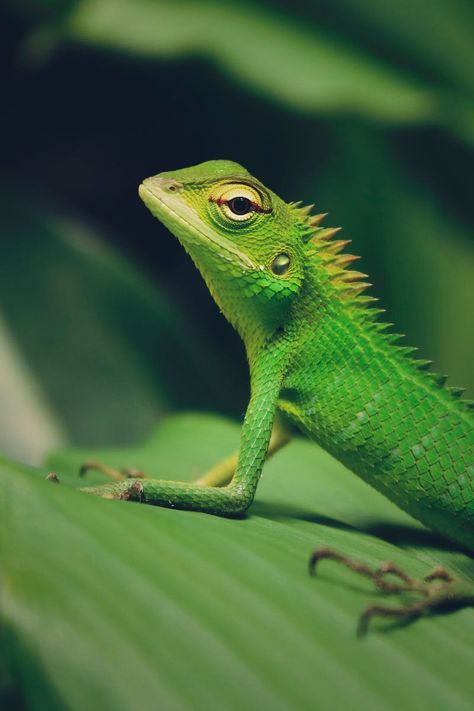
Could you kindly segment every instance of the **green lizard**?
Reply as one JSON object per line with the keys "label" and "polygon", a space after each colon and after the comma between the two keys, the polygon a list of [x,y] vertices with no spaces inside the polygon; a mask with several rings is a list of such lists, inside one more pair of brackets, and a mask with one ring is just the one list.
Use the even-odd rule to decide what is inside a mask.
{"label": "green lizard", "polygon": [[[83,469],[98,468],[118,481],[84,490],[104,497],[136,500],[157,505],[234,516],[243,514],[252,502],[266,456],[289,440],[288,430],[274,424],[276,412],[321,445],[344,464],[424,524],[474,552],[474,431],[471,404],[458,398],[461,391],[445,387],[444,378],[426,371],[427,361],[413,360],[412,349],[396,344],[399,337],[386,332],[370,297],[363,295],[365,275],[347,268],[356,258],[341,252],[347,242],[332,239],[338,230],[319,226],[325,215],[311,215],[311,209],[283,201],[237,163],[220,160],[147,178],[138,191],[147,208],[176,236],[195,263],[219,307],[244,340],[250,369],[251,395],[242,428],[240,450],[193,483],[127,477],[97,462],[88,462]],[[414,581],[397,568],[385,565],[376,572],[323,548],[312,557],[312,568],[320,558],[333,558],[374,579],[377,586],[390,592],[409,590],[421,593],[425,598],[406,608],[370,608],[364,618],[376,614],[414,615],[449,603],[474,604],[474,586],[454,580],[443,570],[437,570],[424,582]],[[385,581],[388,572],[399,577],[399,583]]]}

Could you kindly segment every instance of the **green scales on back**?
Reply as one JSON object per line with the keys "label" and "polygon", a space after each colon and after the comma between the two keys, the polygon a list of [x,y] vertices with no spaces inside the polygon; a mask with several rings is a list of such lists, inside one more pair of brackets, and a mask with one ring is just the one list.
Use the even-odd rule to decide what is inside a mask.
{"label": "green scales on back", "polygon": [[374,298],[364,295],[364,275],[349,268],[356,258],[342,252],[347,242],[334,238],[338,230],[320,227],[325,215],[311,215],[311,210],[282,200],[235,162],[211,161],[194,167],[154,176],[140,185],[140,195],[148,208],[180,241],[203,276],[217,304],[244,340],[250,368],[251,396],[242,430],[240,451],[193,484],[156,479],[125,480],[86,490],[111,498],[129,498],[154,504],[240,516],[251,504],[266,455],[288,440],[288,435],[272,429],[276,410],[354,471],[423,523],[474,551],[474,419],[470,403],[459,398],[461,391],[445,386],[445,378],[427,371],[427,362],[414,360],[413,349],[399,345],[399,336],[389,333],[372,304]]}
{"label": "green scales on back", "polygon": [[[355,258],[340,252],[348,242],[333,239],[335,230],[319,228],[319,217],[311,218],[306,209],[296,208],[300,213],[302,239],[307,240],[308,270],[304,289],[294,307],[296,353],[285,376],[279,406],[301,429],[355,472],[403,508],[432,528],[443,531],[474,549],[474,420],[471,403],[459,399],[463,390],[445,387],[446,378],[427,371],[428,361],[414,360],[413,353],[416,349],[399,345],[400,336],[386,331],[388,325],[377,320],[381,311],[372,307],[373,298],[361,294],[368,285],[361,280],[366,276],[347,267]],[[304,231],[306,224],[313,230]]]}

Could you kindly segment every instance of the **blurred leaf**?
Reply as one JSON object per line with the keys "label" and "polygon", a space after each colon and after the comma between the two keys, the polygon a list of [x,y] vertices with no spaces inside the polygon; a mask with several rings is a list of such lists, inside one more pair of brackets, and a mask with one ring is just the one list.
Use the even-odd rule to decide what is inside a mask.
{"label": "blurred leaf", "polygon": [[448,3],[443,0],[399,0],[395,3],[391,0],[324,0],[318,3],[319,13],[322,7],[342,20],[342,25],[359,33],[363,30],[367,42],[394,47],[403,63],[414,62],[420,67],[429,68],[439,80],[440,85],[452,84],[467,92],[472,96],[474,89],[474,73],[466,70],[474,63],[474,44],[472,40],[474,29],[474,5],[468,0],[452,0]]}
{"label": "blurred leaf", "polygon": [[[167,0],[83,0],[72,13],[64,28],[67,38],[78,42],[128,51],[151,57],[207,56],[246,86],[299,111],[312,114],[341,112],[356,114],[395,123],[431,121],[437,117],[437,100],[428,89],[407,76],[387,67],[314,27],[310,29],[278,12],[243,3],[190,1],[177,3]],[[218,99],[214,110],[219,111]]]}
{"label": "blurred leaf", "polygon": [[[322,566],[317,580],[307,576],[307,559],[313,547],[325,543],[374,564],[389,557],[419,576],[436,563],[448,564],[455,572],[473,577],[472,561],[426,531],[313,444],[297,440],[269,462],[249,518],[239,521],[192,513],[101,500],[40,480],[39,474],[5,461],[0,469],[2,624],[9,631],[3,649],[13,678],[21,681],[29,708],[62,708],[271,709],[315,708],[387,709],[470,708],[474,691],[472,676],[474,620],[471,610],[425,620],[381,635],[388,623],[375,623],[368,639],[356,641],[354,633],[358,614],[373,592],[365,581],[335,565]],[[168,419],[141,449],[101,452],[111,464],[133,463],[166,476],[195,476],[238,444],[238,427],[212,417],[190,416]],[[63,481],[76,481],[76,466],[87,453],[62,451],[50,457],[48,464],[64,471]]]}
{"label": "blurred leaf", "polygon": [[[7,328],[22,359],[24,377],[41,383],[42,396],[62,429],[73,441],[93,443],[132,442],[149,430],[160,414],[170,406],[221,405],[226,396],[221,385],[231,382],[231,376],[211,355],[192,325],[184,320],[160,291],[79,221],[39,206],[32,196],[0,190],[0,303]],[[0,433],[1,446],[24,459],[32,444],[26,421],[13,451],[5,432]],[[10,400],[15,400],[12,377],[0,369],[0,375],[9,382]],[[17,400],[21,397],[21,375],[17,375]],[[20,427],[10,411],[11,426]],[[25,457],[17,453],[22,440]],[[52,444],[45,438],[44,447]]]}
{"label": "blurred leaf", "polygon": [[0,446],[11,456],[26,462],[38,463],[47,450],[65,443],[67,438],[62,426],[51,409],[39,384],[24,361],[22,355],[16,347],[0,312]]}
{"label": "blurred leaf", "polygon": [[467,70],[474,65],[474,5],[468,0],[453,0],[447,4],[444,0],[404,0],[395,3],[391,0],[326,0],[318,5],[316,12],[331,15],[339,30],[347,36],[358,39],[358,43],[365,47],[375,49],[381,56],[391,58],[401,70],[406,69],[432,85],[433,97],[437,105],[438,123],[450,128],[455,134],[474,143],[474,72]]}

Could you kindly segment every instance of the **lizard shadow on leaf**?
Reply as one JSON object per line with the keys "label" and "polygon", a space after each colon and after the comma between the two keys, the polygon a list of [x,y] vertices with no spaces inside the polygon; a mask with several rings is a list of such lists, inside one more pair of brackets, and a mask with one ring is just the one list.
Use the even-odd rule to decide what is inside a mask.
{"label": "lizard shadow on leaf", "polygon": [[427,529],[403,525],[382,522],[378,523],[372,522],[362,529],[368,533],[396,545],[400,547],[407,545],[422,548],[426,547],[435,548],[440,550],[454,552],[461,547],[436,533]]}
{"label": "lizard shadow on leaf", "polygon": [[357,528],[340,520],[320,514],[314,511],[308,511],[299,507],[294,505],[277,504],[261,501],[253,503],[250,514],[264,517],[270,519],[298,519],[334,528],[357,532]]}
{"label": "lizard shadow on leaf", "polygon": [[270,519],[283,518],[294,518],[343,530],[367,533],[402,548],[406,546],[421,548],[435,548],[442,551],[451,552],[461,551],[472,558],[472,554],[457,544],[452,542],[432,531],[414,526],[372,521],[355,525],[351,525],[339,520],[293,505],[258,501],[252,505],[251,514],[263,516]]}
{"label": "lizard shadow on leaf", "polygon": [[373,626],[373,630],[378,633],[389,634],[403,628],[410,626],[416,622],[420,622],[423,618],[438,617],[442,617],[450,615],[469,606],[464,604],[454,603],[452,605],[441,608],[437,608],[436,610],[428,611],[421,615],[416,615],[410,616],[389,622],[385,622],[385,625],[381,620]]}

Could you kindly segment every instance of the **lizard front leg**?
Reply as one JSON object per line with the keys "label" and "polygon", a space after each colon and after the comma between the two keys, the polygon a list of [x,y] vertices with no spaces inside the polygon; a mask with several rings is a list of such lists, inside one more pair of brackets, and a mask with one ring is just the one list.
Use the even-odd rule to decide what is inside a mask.
{"label": "lizard front leg", "polygon": [[[193,483],[203,486],[223,487],[231,482],[236,471],[239,458],[239,449],[216,464]],[[119,469],[109,466],[97,460],[93,459],[84,463],[80,470],[80,476],[84,476],[89,471],[98,471],[115,481],[121,481],[129,479],[137,479],[152,478],[144,472],[130,467]],[[267,460],[290,441],[292,435],[277,413],[274,423],[266,456]]]}
{"label": "lizard front leg", "polygon": [[[198,479],[195,483],[204,486],[224,487],[231,482],[236,471],[239,459],[239,451],[237,450],[229,456],[210,469],[208,472]],[[283,423],[280,418],[276,415],[265,459],[267,460],[290,441],[291,435],[289,430]]]}
{"label": "lizard front leg", "polygon": [[[253,500],[264,462],[268,452],[275,412],[283,374],[282,361],[268,348],[261,352],[252,369],[251,378],[251,396],[242,428],[240,447],[237,460],[232,456],[213,469],[199,481],[192,483],[144,478],[125,479],[99,486],[81,488],[82,491],[106,498],[132,500],[160,506],[201,511],[215,514],[232,515],[239,515],[245,512]],[[282,445],[289,438],[281,432],[274,437],[273,450]]]}

